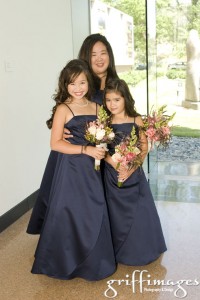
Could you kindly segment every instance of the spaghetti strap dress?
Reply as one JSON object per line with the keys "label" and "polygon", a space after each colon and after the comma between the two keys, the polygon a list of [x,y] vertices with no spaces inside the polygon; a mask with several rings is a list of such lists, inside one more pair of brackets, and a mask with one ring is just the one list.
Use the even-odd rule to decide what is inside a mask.
{"label": "spaghetti strap dress", "polygon": [[[82,154],[66,154],[58,153],[46,211],[39,239],[35,254],[35,258],[31,272],[35,274],[44,274],[55,278],[68,280],[77,277],[92,281],[100,280],[114,273],[116,269],[116,265],[107,208],[101,175],[102,174],[94,169],[94,159],[88,155]],[[88,144],[84,137],[85,133],[86,123],[96,120],[96,115],[73,115],[73,117],[65,126],[73,134],[73,138],[70,138],[70,142],[77,145],[81,145]]]}
{"label": "spaghetti strap dress", "polygon": [[59,153],[56,151],[51,150],[48,158],[43,176],[37,196],[28,225],[27,229],[27,233],[32,234],[40,234],[48,207],[49,201],[50,192],[54,175],[55,170],[56,168],[57,160]]}
{"label": "spaghetti strap dress", "polygon": [[[160,221],[148,181],[141,166],[125,181],[121,187],[117,187],[117,172],[110,164],[106,163],[105,164],[104,176],[107,201],[114,247],[117,263],[135,266],[140,266],[148,264],[157,259],[162,253],[166,251],[166,246]],[[130,135],[133,126],[135,126],[136,131],[138,134],[138,126],[134,123],[125,123],[123,124],[113,124],[112,126],[116,135],[116,139],[115,143],[118,144],[124,136]],[[114,143],[109,145],[109,151],[111,155],[114,153]]]}
{"label": "spaghetti strap dress", "polygon": [[[43,224],[49,201],[49,197],[53,178],[56,167],[58,155],[59,153],[56,151],[51,150],[48,158],[43,176],[37,196],[33,209],[29,223],[27,229],[27,233],[32,234],[40,234]],[[101,90],[97,90],[92,98],[92,101],[100,105],[102,105],[103,92]],[[102,167],[104,165],[104,161],[102,159],[101,163]]]}

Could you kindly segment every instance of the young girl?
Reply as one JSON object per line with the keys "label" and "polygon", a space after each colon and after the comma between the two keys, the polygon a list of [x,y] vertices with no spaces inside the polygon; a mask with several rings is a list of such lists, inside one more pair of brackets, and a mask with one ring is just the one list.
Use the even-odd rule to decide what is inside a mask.
{"label": "young girl", "polygon": [[[84,137],[87,122],[94,121],[97,117],[98,105],[88,100],[91,95],[91,79],[89,71],[85,62],[76,59],[69,62],[60,74],[57,93],[54,98],[57,104],[53,107],[53,113],[51,118],[46,122],[51,129],[51,148],[58,152],[57,160],[48,201],[48,205],[40,237],[35,255],[35,260],[32,269],[32,273],[39,274],[45,274],[52,277],[60,279],[71,279],[77,277],[81,277],[87,280],[100,280],[110,275],[115,271],[116,267],[113,248],[103,187],[100,172],[95,171],[94,166],[94,159],[102,159],[105,155],[105,151],[88,144]],[[69,139],[70,143],[63,142],[63,127],[68,128],[73,134],[73,138]]]}
{"label": "young girl", "polygon": [[[91,99],[98,104],[102,105],[103,97],[103,91],[105,87],[105,84],[109,79],[118,78],[116,71],[114,57],[113,52],[111,46],[106,37],[100,34],[92,34],[87,36],[82,45],[79,52],[79,58],[87,62],[88,63],[90,72],[94,83],[94,88]],[[58,152],[53,150],[50,153],[46,167],[40,187],[38,196],[35,204],[34,209],[29,225],[28,229],[28,233],[33,234],[40,234],[43,224],[48,204],[48,201],[51,188],[52,180],[54,174],[57,158]],[[69,137],[73,137],[73,135],[68,128],[64,128],[63,138],[69,141]],[[104,161],[100,164],[104,163]]]}
{"label": "young girl", "polygon": [[[117,163],[114,163],[111,156],[114,152],[115,145],[110,145],[109,154],[105,160],[105,184],[106,194],[115,253],[117,262],[128,265],[145,265],[157,259],[166,249],[165,241],[163,235],[160,222],[151,192],[142,167],[135,169],[128,170],[122,167],[116,171]],[[135,110],[135,103],[131,95],[127,85],[123,80],[118,79],[108,82],[104,92],[104,104],[111,116],[111,123],[117,137],[115,143],[118,144],[125,136],[130,135],[133,125],[140,140],[142,161],[144,160],[147,153],[147,140],[144,133],[139,133],[139,127],[143,125],[141,117]],[[118,180],[123,180],[123,185],[119,188],[117,184]]]}

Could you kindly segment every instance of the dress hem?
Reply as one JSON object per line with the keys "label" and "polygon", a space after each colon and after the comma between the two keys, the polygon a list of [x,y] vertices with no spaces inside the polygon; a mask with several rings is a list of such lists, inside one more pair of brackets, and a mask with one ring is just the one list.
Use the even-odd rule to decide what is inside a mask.
{"label": "dress hem", "polygon": [[49,277],[52,278],[60,280],[72,280],[76,278],[80,278],[85,280],[88,281],[92,281],[90,282],[95,281],[93,282],[97,281],[102,280],[110,276],[116,272],[117,268],[117,266],[112,272],[106,275],[104,275],[100,278],[94,279],[88,278],[85,276],[67,276],[65,277],[55,276],[45,273],[39,273],[31,271],[32,274],[37,275],[44,275]]}
{"label": "dress hem", "polygon": [[155,258],[153,258],[147,262],[145,263],[146,262],[139,264],[141,263],[131,263],[123,262],[119,260],[117,260],[117,263],[124,265],[131,266],[144,266],[152,263],[158,259],[163,253],[167,251],[167,247],[163,252],[159,253]]}

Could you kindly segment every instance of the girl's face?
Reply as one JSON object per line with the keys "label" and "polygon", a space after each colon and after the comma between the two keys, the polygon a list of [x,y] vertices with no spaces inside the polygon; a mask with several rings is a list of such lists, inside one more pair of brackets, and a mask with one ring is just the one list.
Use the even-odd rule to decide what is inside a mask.
{"label": "girl's face", "polygon": [[91,67],[93,71],[97,76],[101,78],[107,74],[107,70],[109,65],[109,56],[105,45],[101,42],[96,42],[92,49],[91,56]]}
{"label": "girl's face", "polygon": [[125,112],[125,104],[124,97],[121,96],[121,94],[113,91],[114,92],[110,92],[106,93],[105,98],[106,102],[106,106],[109,111],[110,111],[112,115],[120,115],[124,116]]}
{"label": "girl's face", "polygon": [[82,72],[73,82],[69,83],[67,87],[68,89],[68,93],[71,95],[73,100],[78,100],[82,98],[87,94],[88,90],[88,82],[85,74]]}

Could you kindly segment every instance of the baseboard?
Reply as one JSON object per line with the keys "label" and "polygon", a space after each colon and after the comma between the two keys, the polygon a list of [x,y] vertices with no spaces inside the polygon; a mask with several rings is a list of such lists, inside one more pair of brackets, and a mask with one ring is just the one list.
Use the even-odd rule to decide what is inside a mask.
{"label": "baseboard", "polygon": [[0,232],[1,232],[11,225],[13,223],[33,207],[35,202],[38,195],[38,190],[37,190],[17,205],[4,214],[0,217]]}

